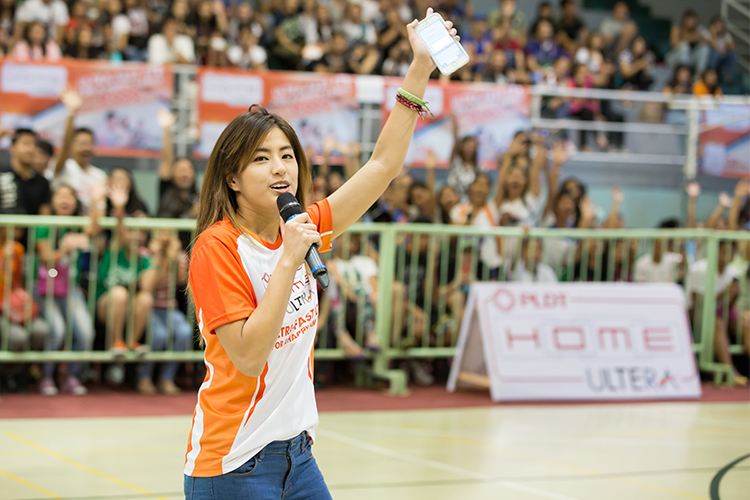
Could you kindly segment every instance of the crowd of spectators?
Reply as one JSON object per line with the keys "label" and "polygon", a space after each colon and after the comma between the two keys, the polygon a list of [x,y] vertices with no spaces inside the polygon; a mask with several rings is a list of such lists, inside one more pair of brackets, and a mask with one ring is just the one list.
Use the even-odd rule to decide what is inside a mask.
{"label": "crowd of spectators", "polygon": [[[578,0],[540,3],[533,21],[518,9],[517,0],[499,0],[498,7],[487,16],[477,15],[471,1],[441,0],[73,0],[0,0],[0,55],[20,60],[58,61],[61,57],[191,64],[249,69],[272,69],[403,76],[411,56],[405,25],[430,6],[457,25],[472,62],[451,76],[455,80],[646,89],[653,83],[652,72],[657,60],[630,15],[627,2],[618,2],[599,26],[587,26],[580,16]],[[720,82],[731,86],[736,79],[736,54],[733,41],[720,17],[713,19],[708,27],[700,26],[694,11],[686,11],[670,34],[671,51],[663,58],[672,71],[686,65],[697,83],[695,93],[716,93]]]}
{"label": "crowd of spectators", "polygon": [[[10,328],[0,333],[10,349],[109,349],[118,356],[150,350],[188,350],[194,332],[183,291],[189,256],[190,233],[134,231],[122,224],[126,217],[195,218],[199,198],[194,165],[189,158],[174,158],[171,132],[175,117],[165,109],[157,118],[164,132],[158,208],[151,212],[138,194],[131,172],[117,167],[108,173],[94,166],[94,131],[75,127],[75,117],[83,102],[73,90],[61,96],[68,113],[62,146],[57,151],[28,128],[0,133],[11,136],[10,165],[0,168],[0,212],[5,214],[90,215],[91,224],[80,230],[37,229],[12,233],[0,226],[0,280],[11,283],[9,301],[2,300],[7,287],[0,288],[0,303],[9,305]],[[67,57],[368,74],[403,75],[412,57],[403,25],[426,9],[425,0],[297,0],[226,3],[219,1],[78,0],[69,5],[61,0],[0,0],[0,52],[19,60],[52,60]],[[399,240],[400,265],[390,305],[378,302],[378,240],[366,237],[345,237],[329,261],[332,286],[321,295],[320,341],[329,347],[337,343],[349,358],[359,359],[382,348],[373,328],[377,307],[391,308],[393,345],[449,345],[458,333],[470,283],[476,280],[677,282],[684,285],[692,319],[700,312],[707,268],[705,249],[695,242],[671,240],[639,246],[625,240],[531,239],[523,237],[450,238],[441,245],[419,235]],[[496,182],[479,168],[477,137],[459,137],[454,126],[454,146],[445,182],[438,183],[435,154],[429,154],[423,178],[405,169],[365,217],[364,222],[443,224],[480,227],[623,228],[622,193],[614,188],[609,214],[594,206],[581,179],[560,177],[569,154],[563,143],[521,130],[498,161]],[[652,88],[655,57],[622,1],[598,28],[585,26],[574,0],[561,0],[557,19],[550,3],[542,3],[532,24],[512,0],[502,0],[488,18],[477,17],[470,2],[443,0],[437,10],[464,27],[462,39],[473,61],[452,76],[455,80],[559,85],[578,88]],[[735,78],[733,43],[719,18],[704,30],[689,11],[671,33],[672,50],[665,59],[675,75],[664,90],[673,94],[717,94]],[[718,268],[715,350],[720,361],[731,364],[729,339],[740,330],[750,353],[750,294],[747,289],[750,245],[722,243]],[[310,198],[317,201],[329,195],[359,168],[359,144],[339,144],[327,137],[321,163],[315,168]],[[733,230],[750,229],[750,181],[740,181],[732,197],[725,194],[704,227]],[[551,98],[544,101],[542,113],[547,117],[623,121],[607,101]],[[72,363],[61,369],[48,362],[38,369],[39,391],[51,395],[61,390],[85,395],[86,368]],[[177,363],[163,363],[155,380],[153,364],[139,363],[134,383],[143,394],[177,394]],[[694,208],[700,188],[696,183],[688,187],[689,207],[685,222],[665,218],[660,228],[699,227]],[[417,383],[431,383],[430,362],[410,361],[409,369]],[[124,364],[116,362],[98,377],[121,384]],[[598,147],[622,147],[622,134],[596,135]],[[119,225],[110,231],[98,227],[101,216],[115,217]],[[330,165],[333,154],[343,157],[343,170]],[[31,251],[38,257],[33,265],[24,264]]]}
{"label": "crowd of spectators", "polygon": [[[68,113],[63,143],[58,152],[29,129],[0,132],[11,136],[10,165],[0,168],[0,211],[5,214],[90,215],[90,222],[84,229],[53,229],[45,227],[9,234],[6,227],[0,227],[0,281],[12,283],[10,305],[0,296],[11,322],[7,340],[8,349],[87,350],[104,347],[118,356],[150,350],[188,350],[194,332],[184,295],[190,246],[190,233],[131,230],[123,223],[126,217],[195,218],[199,194],[194,165],[189,158],[174,158],[171,133],[175,118],[166,108],[157,115],[163,132],[158,209],[151,212],[138,194],[130,171],[115,167],[108,174],[94,165],[94,131],[73,125],[83,99],[72,89],[61,96]],[[377,307],[391,307],[393,345],[450,345],[458,332],[470,283],[477,280],[549,282],[569,281],[675,282],[684,285],[692,318],[701,313],[707,263],[702,245],[680,240],[653,241],[583,240],[566,237],[538,240],[520,236],[449,238],[438,244],[419,234],[398,240],[400,257],[390,305],[378,302],[378,238],[345,235],[329,260],[332,286],[321,292],[320,342],[326,346],[340,345],[347,356],[355,360],[381,348],[373,326]],[[407,166],[364,217],[363,222],[459,225],[484,229],[502,226],[589,229],[626,227],[621,211],[623,193],[614,188],[608,214],[589,200],[585,183],[573,177],[560,178],[570,151],[560,142],[550,142],[537,133],[517,132],[507,152],[498,159],[496,182],[478,167],[476,137],[459,137],[454,126],[454,147],[445,181],[438,184],[435,154],[429,153],[423,175],[413,174]],[[717,274],[716,351],[720,361],[730,363],[729,332],[750,331],[750,245],[721,243]],[[666,218],[660,228],[703,227],[724,230],[750,230],[750,179],[738,182],[733,196],[722,193],[717,208],[703,225],[696,220],[695,204],[701,189],[697,183],[688,186],[689,202],[685,222]],[[359,144],[338,144],[331,136],[324,141],[322,157],[314,169],[309,200],[318,201],[330,195],[360,168]],[[175,378],[179,364],[164,363],[154,384],[154,364],[140,363],[135,372],[137,389],[144,394],[178,394]],[[68,364],[60,387],[74,394],[85,394],[80,364]],[[56,365],[47,362],[39,370],[39,390],[44,394],[57,394]],[[416,382],[431,384],[430,363],[411,360],[409,367]],[[113,383],[123,382],[123,364],[115,362],[102,377]],[[117,228],[103,231],[98,222],[103,215],[117,219]],[[334,154],[343,158],[343,169],[330,164]],[[30,251],[37,255],[33,265],[25,264]],[[750,353],[750,335],[742,336]],[[69,326],[73,336],[64,335]]]}

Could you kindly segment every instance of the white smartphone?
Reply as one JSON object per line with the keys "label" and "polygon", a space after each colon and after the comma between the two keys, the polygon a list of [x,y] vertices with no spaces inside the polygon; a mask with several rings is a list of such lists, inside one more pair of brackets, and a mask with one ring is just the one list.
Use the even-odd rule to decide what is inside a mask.
{"label": "white smartphone", "polygon": [[447,75],[451,74],[469,62],[469,57],[467,53],[460,43],[451,35],[445,25],[444,19],[437,13],[433,13],[418,23],[416,28],[416,32],[424,42],[433,59],[441,73]]}

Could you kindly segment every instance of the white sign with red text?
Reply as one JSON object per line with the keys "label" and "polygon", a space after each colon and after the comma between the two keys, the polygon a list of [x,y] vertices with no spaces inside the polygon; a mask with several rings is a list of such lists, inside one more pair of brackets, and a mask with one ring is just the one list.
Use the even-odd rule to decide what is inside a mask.
{"label": "white sign with red text", "polygon": [[496,401],[541,400],[588,400],[698,398],[701,394],[700,382],[692,347],[692,339],[682,288],[672,284],[596,283],[548,284],[495,283],[474,283],[471,288],[447,390],[452,391],[464,381],[488,380],[492,398]]}

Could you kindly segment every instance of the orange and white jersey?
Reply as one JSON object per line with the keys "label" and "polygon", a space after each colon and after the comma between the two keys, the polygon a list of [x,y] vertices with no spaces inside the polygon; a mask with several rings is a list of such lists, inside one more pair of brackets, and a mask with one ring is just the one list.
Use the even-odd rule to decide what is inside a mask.
{"label": "orange and white jersey", "polygon": [[[306,430],[314,440],[318,417],[313,385],[313,351],[318,315],[318,301],[316,283],[303,266],[298,267],[283,323],[275,345],[259,378],[245,376],[234,366],[214,332],[217,327],[249,317],[260,302],[283,251],[281,235],[273,244],[262,241],[251,234],[252,239],[242,235],[225,219],[206,230],[198,239],[191,256],[189,279],[201,334],[205,341],[206,377],[199,390],[186,456],[185,475],[199,477],[213,477],[233,471],[273,441],[290,439]],[[308,207],[307,211],[322,237],[322,251],[330,250],[332,233],[331,210],[325,199]]]}

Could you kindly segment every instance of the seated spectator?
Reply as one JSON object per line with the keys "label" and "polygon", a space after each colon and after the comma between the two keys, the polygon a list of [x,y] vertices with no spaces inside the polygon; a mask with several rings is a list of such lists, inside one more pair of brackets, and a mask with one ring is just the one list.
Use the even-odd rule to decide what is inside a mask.
{"label": "seated spectator", "polygon": [[731,35],[726,29],[724,21],[719,15],[712,19],[709,29],[701,28],[700,33],[705,42],[711,47],[708,63],[708,68],[717,70],[720,76],[722,81],[728,85],[733,85],[736,77],[736,73],[737,55],[734,41]]}
{"label": "seated spectator", "polygon": [[37,140],[33,163],[33,169],[36,174],[46,177],[51,174],[51,166],[54,153],[54,148],[52,144],[43,140]]}
{"label": "seated spectator", "polygon": [[241,32],[242,28],[250,28],[259,41],[263,36],[265,31],[264,27],[265,23],[260,15],[256,13],[250,1],[244,0],[236,4],[234,15],[230,16],[227,28],[228,30],[228,40],[235,45],[240,43]]}
{"label": "seated spectator", "polygon": [[[570,116],[575,119],[587,121],[604,121],[599,101],[594,99],[576,98],[571,98],[570,105]],[[594,84],[594,77],[586,65],[582,64],[577,64],[573,72],[573,76],[568,83],[568,87],[582,89],[593,88]],[[580,145],[582,149],[589,150],[588,139],[588,131],[581,129],[580,140]],[[597,133],[597,141],[603,150],[606,146],[606,136],[602,133]]]}
{"label": "seated spectator", "polygon": [[[391,48],[397,45],[405,39],[408,43],[408,38],[405,24],[401,19],[397,10],[393,9],[389,9],[385,14],[385,23],[383,27],[378,30],[377,41],[378,49],[384,54],[388,54]],[[482,33],[487,32],[485,29]]]}
{"label": "seated spectator", "polygon": [[[14,234],[10,232],[8,226],[0,226],[0,277],[1,283],[10,283],[10,299],[5,298],[6,286],[0,287],[0,313],[7,314],[10,321],[8,330],[0,329],[0,343],[7,334],[8,351],[17,352],[29,349],[38,350],[42,348],[49,332],[48,324],[39,315],[39,306],[24,288],[24,267],[25,258],[24,246],[14,239]],[[13,214],[12,210],[0,209],[0,214],[5,215]],[[26,327],[27,323],[30,327],[28,333]],[[7,312],[3,309],[8,306]],[[5,275],[9,272],[10,276]]]}
{"label": "seated spectator", "polygon": [[162,26],[161,33],[155,34],[149,38],[148,47],[148,62],[154,64],[167,64],[172,63],[189,64],[194,62],[196,56],[193,41],[189,36],[178,33],[179,26],[177,20],[173,18],[167,18]]}
{"label": "seated spectator", "polygon": [[708,69],[702,73],[701,78],[694,83],[693,88],[693,95],[698,96],[711,96],[720,97],[722,94],[722,90],[719,84],[719,79],[717,71],[713,69]]}
{"label": "seated spectator", "polygon": [[648,90],[653,82],[652,73],[655,60],[654,54],[647,49],[646,41],[642,36],[638,36],[633,41],[630,47],[622,52],[619,57],[619,67],[621,75],[623,79],[623,88],[631,88],[644,91]]}
{"label": "seated spectator", "polygon": [[[38,303],[42,304],[44,319],[48,322],[51,334],[48,349],[54,351],[62,349],[68,318],[72,326],[72,340],[69,348],[74,351],[88,351],[92,349],[94,338],[93,320],[90,314],[81,283],[89,271],[88,260],[85,255],[91,247],[89,239],[99,234],[98,213],[93,213],[90,225],[82,231],[62,228],[52,232],[49,228],[39,227],[36,231],[36,236],[38,256],[35,267],[39,274],[36,290]],[[81,216],[81,203],[77,200],[74,188],[62,184],[55,191],[52,197],[52,216]],[[87,391],[78,378],[81,368],[80,363],[67,363],[67,377],[62,387],[63,392],[79,395],[86,395]],[[43,395],[54,395],[59,392],[54,380],[55,362],[43,363],[43,378],[38,388]],[[103,187],[95,194],[93,202],[104,195]],[[74,286],[69,290],[69,278]],[[56,272],[56,276],[50,274],[51,269]]]}
{"label": "seated spectator", "polygon": [[[207,54],[212,45],[214,35],[217,34],[222,40],[227,31],[227,19],[223,3],[210,0],[200,0],[189,22],[195,27],[194,45],[197,57],[205,62],[207,59]],[[214,48],[219,49],[215,45]]]}
{"label": "seated spectator", "polygon": [[186,0],[174,0],[171,4],[167,15],[162,22],[162,29],[165,22],[170,18],[174,19],[177,25],[177,33],[188,36],[192,40],[196,34],[196,29],[193,22],[194,16],[190,3]]}
{"label": "seated spectator", "polygon": [[[653,251],[644,255],[637,260],[635,266],[635,281],[641,283],[676,283],[684,277],[685,256],[675,251],[675,240],[671,239],[667,240],[665,250],[662,239],[657,239],[653,241]],[[661,223],[658,227],[661,229],[675,229],[680,227],[679,221],[673,219],[669,219]]]}
{"label": "seated spectator", "polygon": [[501,41],[505,45],[503,48],[515,50],[521,50],[526,46],[528,24],[525,14],[517,9],[516,0],[499,0],[499,8],[492,12],[487,20],[490,27],[494,32],[493,38],[497,41]]}
{"label": "seated spectator", "polygon": [[[112,204],[115,216],[118,220],[117,233],[111,240],[109,247],[102,255],[97,276],[98,280],[96,295],[96,312],[98,320],[107,327],[111,349],[117,357],[123,355],[129,349],[140,352],[145,349],[141,342],[141,338],[150,319],[153,305],[153,292],[156,284],[157,270],[153,269],[151,261],[140,241],[134,256],[133,251],[132,238],[139,238],[124,226],[125,208],[129,198],[129,187],[119,182],[111,185],[108,196]],[[133,337],[128,345],[125,341],[125,329],[129,314],[133,315]],[[136,296],[130,301],[129,289],[132,285],[136,285]]]}
{"label": "seated spectator", "polygon": [[9,52],[12,47],[14,36],[13,30],[15,13],[17,8],[15,0],[0,0],[0,57]]}
{"label": "seated spectator", "polygon": [[693,75],[689,65],[681,65],[676,67],[673,73],[673,76],[669,83],[663,89],[664,92],[673,96],[678,95],[689,95],[693,93]]}
{"label": "seated spectator", "polygon": [[146,61],[148,57],[148,42],[150,33],[149,16],[149,8],[146,0],[125,0],[125,12],[129,21],[129,29],[127,46],[123,49],[127,60],[140,61]]}
{"label": "seated spectator", "polygon": [[553,11],[551,3],[548,1],[543,1],[537,5],[537,15],[535,20],[532,24],[530,29],[530,33],[536,33],[538,25],[541,20],[546,20],[552,22],[554,25]]}
{"label": "seated spectator", "polygon": [[348,4],[346,16],[341,25],[341,29],[345,35],[349,45],[374,45],[378,42],[377,33],[373,24],[367,21],[362,18],[362,6],[353,2]]}
{"label": "seated spectator", "polygon": [[61,45],[69,43],[69,40],[74,40],[76,32],[83,26],[87,26],[93,30],[95,26],[94,22],[90,19],[88,14],[89,6],[84,0],[77,0],[71,4],[69,19],[62,38],[61,39]]}
{"label": "seated spectator", "polygon": [[[526,163],[528,159],[523,157],[528,146],[524,138],[525,134],[517,134],[508,151],[501,160],[500,172],[498,176],[498,183],[495,200],[500,218],[507,217],[507,221],[502,225],[520,225],[528,227],[534,227],[542,209],[540,170],[548,171],[547,151],[542,142],[535,141],[536,155],[530,164],[530,168],[526,169]],[[518,162],[520,156],[524,161]]]}
{"label": "seated spectator", "polygon": [[[37,152],[37,140],[36,135],[31,129],[17,129],[13,134],[9,150],[10,156],[9,165],[0,167],[0,209],[14,213],[32,215],[49,214],[49,206],[51,195],[49,183],[44,176],[36,172],[34,168]],[[8,132],[0,132],[0,138]]]}
{"label": "seated spectator", "polygon": [[574,54],[581,45],[587,40],[588,32],[583,21],[578,16],[578,6],[575,0],[561,0],[560,5],[562,14],[560,19],[555,26],[557,34],[555,38],[556,42],[571,54]]}
{"label": "seated spectator", "polygon": [[[569,117],[569,105],[570,99],[562,96],[557,96],[553,97],[544,97],[542,100],[542,108],[541,113],[543,118],[555,118],[560,119]],[[552,73],[548,74],[545,83],[547,85],[561,87],[567,86],[570,78],[571,60],[567,57],[563,56],[554,63]],[[555,136],[567,136],[566,132],[554,133]]]}
{"label": "seated spectator", "polygon": [[542,239],[531,240],[528,238],[523,238],[521,245],[521,254],[520,259],[515,262],[512,277],[512,282],[529,283],[556,283],[558,280],[554,270],[547,264],[542,262],[543,250]]}
{"label": "seated spectator", "polygon": [[319,61],[325,53],[331,43],[335,29],[329,8],[321,4],[315,9],[314,14],[305,24],[305,44],[302,51],[302,55],[306,69],[311,69],[315,62]]}
{"label": "seated spectator", "polygon": [[596,32],[589,34],[585,45],[578,48],[575,54],[575,63],[584,64],[588,66],[592,73],[599,73],[605,61],[604,55],[605,45],[603,34]]}
{"label": "seated spectator", "polygon": [[454,188],[448,185],[444,185],[438,193],[437,197],[438,211],[438,222],[444,224],[452,224],[451,214],[453,210],[460,202],[460,197]]}
{"label": "seated spectator", "polygon": [[413,56],[411,46],[408,40],[400,40],[399,42],[391,47],[387,53],[387,56],[382,65],[382,75],[387,76],[404,77],[408,69]]}
{"label": "seated spectator", "polygon": [[478,157],[478,141],[476,137],[468,136],[459,139],[458,132],[458,122],[456,116],[451,116],[454,144],[449,163],[449,169],[446,183],[455,190],[462,202],[466,203],[469,199],[469,187],[474,181],[479,172]]}
{"label": "seated spectator", "polygon": [[556,60],[566,55],[565,51],[558,43],[554,41],[554,29],[552,23],[548,21],[542,20],[538,25],[535,38],[530,41],[526,48],[526,55],[529,71],[533,73],[532,81],[537,82],[543,81],[552,70],[553,65]]}
{"label": "seated spectator", "polygon": [[[461,43],[467,50],[471,50],[473,54],[472,63],[475,65],[481,66],[488,63],[492,54],[493,38],[491,31],[488,30],[488,24],[486,19],[479,17],[472,21],[469,35],[461,38]],[[400,26],[404,25],[399,19]]]}
{"label": "seated spectator", "polygon": [[[738,279],[740,275],[737,269],[731,264],[736,248],[733,243],[726,241],[721,241],[719,246],[718,261],[714,291],[716,298],[716,307],[714,333],[714,353],[720,362],[731,367],[734,374],[734,383],[740,385],[747,385],[747,379],[739,374],[733,364],[729,348],[729,325],[726,318],[731,320],[737,317],[736,303],[739,293],[739,286]],[[706,275],[709,271],[707,258],[694,263],[690,266],[685,285],[688,308],[695,327],[700,327],[694,323],[702,317],[703,299],[705,292]]]}
{"label": "seated spectator", "polygon": [[527,73],[521,68],[514,68],[509,65],[505,51],[501,50],[495,50],[490,53],[488,62],[482,70],[476,74],[475,80],[486,82],[506,84],[519,84],[530,83]]}
{"label": "seated spectator", "polygon": [[80,26],[77,30],[69,32],[66,38],[68,39],[63,52],[65,56],[78,59],[94,59],[107,58],[107,55],[101,48],[94,45],[94,34],[92,28],[85,24]]}
{"label": "seated spectator", "polygon": [[683,15],[679,25],[673,25],[670,34],[670,43],[672,50],[665,57],[665,61],[669,66],[673,68],[679,65],[688,65],[694,70],[696,74],[701,74],[707,67],[710,54],[710,48],[706,41],[701,34],[705,29],[698,26],[697,14],[692,10],[686,10]]}
{"label": "seated spectator", "polygon": [[[492,186],[492,181],[486,174],[480,173],[471,184],[469,190],[469,201],[458,205],[453,208],[450,215],[453,224],[489,228],[498,226],[500,222],[500,215],[497,205],[488,201]],[[479,255],[480,266],[484,269],[478,274],[481,276],[487,273],[492,280],[497,280],[499,276],[499,271],[503,261],[501,256],[502,244],[499,238],[493,237],[482,237],[480,246]]]}
{"label": "seated spectator", "polygon": [[62,57],[62,53],[58,45],[48,36],[46,26],[40,22],[33,22],[27,24],[23,34],[23,38],[15,44],[11,57],[19,61],[43,61],[52,62],[59,61]]}
{"label": "seated spectator", "polygon": [[15,24],[14,39],[21,39],[29,24],[35,22],[40,22],[46,28],[46,32],[51,40],[57,44],[61,43],[64,32],[69,20],[69,12],[67,4],[62,0],[26,0],[19,4],[15,14]]}
{"label": "seated spectator", "polygon": [[612,16],[604,19],[601,24],[599,30],[604,38],[606,49],[606,56],[616,59],[620,52],[629,46],[632,40],[638,33],[638,27],[630,18],[630,13],[628,3],[622,0],[615,3]]}
{"label": "seated spectator", "polygon": [[[151,322],[151,340],[150,351],[164,351],[170,343],[172,351],[186,351],[193,334],[193,328],[185,316],[178,308],[176,297],[178,290],[187,284],[188,268],[188,258],[179,239],[168,228],[155,231],[149,247],[151,261],[156,272],[154,279],[154,298]],[[177,395],[181,392],[174,381],[180,363],[172,361],[161,364],[158,386],[154,386],[153,381],[154,363],[141,363],[138,367],[138,390],[141,394],[152,395],[158,391],[166,395]],[[170,325],[172,332],[172,340],[168,341]],[[176,270],[176,275],[172,275],[173,265]],[[158,214],[162,217],[166,214]]]}
{"label": "seated spectator", "polygon": [[129,17],[125,14],[121,0],[108,0],[105,5],[105,10],[100,19],[100,24],[109,26],[111,31],[106,37],[109,42],[109,50],[113,53],[123,54],[128,44],[131,27]]}
{"label": "seated spectator", "polygon": [[[127,198],[124,206],[125,216],[130,217],[144,217],[148,215],[148,209],[143,201],[141,200],[136,191],[131,171],[121,168],[114,168],[110,173],[108,181],[109,186],[121,186],[127,190]],[[106,197],[106,216],[115,217],[116,208],[110,196]]]}
{"label": "seated spectator", "polygon": [[240,30],[239,40],[238,44],[231,47],[227,50],[227,59],[236,67],[244,69],[259,69],[257,70],[267,69],[266,63],[268,58],[266,50],[258,43],[259,41],[251,26],[242,26]]}
{"label": "seated spectator", "polygon": [[52,182],[52,188],[55,189],[63,184],[76,188],[76,197],[81,202],[83,209],[83,214],[88,214],[92,206],[91,189],[102,184],[108,179],[105,172],[91,164],[94,154],[94,133],[88,128],[74,128],[75,118],[83,103],[82,99],[75,90],[69,90],[63,93],[61,99],[68,112],[65,133],[62,146],[59,152]]}

